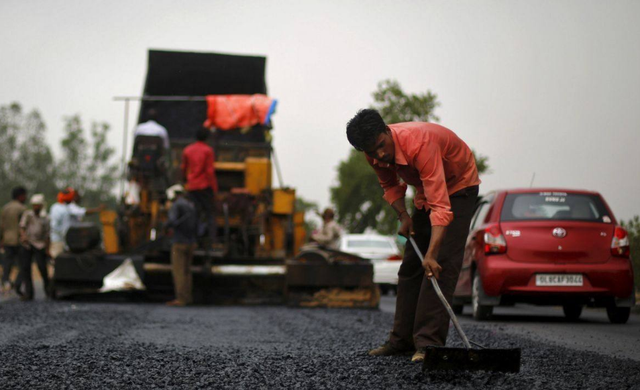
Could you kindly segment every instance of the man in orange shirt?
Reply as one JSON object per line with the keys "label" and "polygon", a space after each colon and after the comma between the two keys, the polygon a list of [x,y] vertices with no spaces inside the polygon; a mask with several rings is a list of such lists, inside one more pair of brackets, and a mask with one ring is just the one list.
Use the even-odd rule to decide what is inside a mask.
{"label": "man in orange shirt", "polygon": [[189,196],[195,205],[199,215],[206,219],[207,232],[207,236],[209,240],[205,240],[205,244],[210,245],[215,242],[216,234],[216,227],[214,215],[214,208],[215,194],[218,189],[217,181],[214,171],[214,164],[215,158],[213,149],[206,142],[210,134],[209,130],[205,128],[200,128],[196,134],[196,142],[189,145],[183,150],[182,157],[182,171],[186,186]]}
{"label": "man in orange shirt", "polygon": [[[423,361],[427,347],[445,345],[449,327],[449,316],[428,279],[435,276],[447,300],[451,302],[461,268],[465,244],[476,202],[480,183],[474,157],[467,145],[450,130],[436,124],[420,122],[410,122],[386,125],[378,112],[372,109],[363,109],[347,125],[347,136],[349,141],[357,150],[365,152],[367,160],[374,170],[384,191],[384,198],[395,210],[401,223],[398,234],[408,237],[412,235],[425,257],[421,260],[408,242],[400,269],[394,324],[387,342],[368,353],[374,356],[385,356],[415,351],[411,361]],[[406,209],[405,196],[407,184],[415,187],[416,193],[414,199],[415,211],[411,217]]]}

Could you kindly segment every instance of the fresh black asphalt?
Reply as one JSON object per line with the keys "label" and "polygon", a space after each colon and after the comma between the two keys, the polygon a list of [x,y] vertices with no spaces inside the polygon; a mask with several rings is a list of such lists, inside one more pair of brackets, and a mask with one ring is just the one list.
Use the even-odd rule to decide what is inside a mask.
{"label": "fresh black asphalt", "polygon": [[[105,303],[60,301],[21,302],[13,300],[0,303],[0,388],[51,389],[127,388],[314,389],[384,389],[407,388],[468,389],[640,389],[640,362],[566,348],[501,331],[499,326],[464,324],[469,337],[488,346],[505,348],[522,347],[523,363],[520,374],[422,372],[419,365],[411,364],[408,356],[369,358],[366,351],[384,340],[392,322],[392,315],[378,310],[306,309],[279,307],[204,307],[170,308],[160,304]],[[459,345],[452,329],[451,345]]]}

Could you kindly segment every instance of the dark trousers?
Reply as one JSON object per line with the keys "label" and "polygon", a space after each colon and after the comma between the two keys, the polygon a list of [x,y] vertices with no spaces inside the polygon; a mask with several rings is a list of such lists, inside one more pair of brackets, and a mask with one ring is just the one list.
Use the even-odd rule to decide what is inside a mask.
{"label": "dark trousers", "polygon": [[32,276],[32,263],[34,260],[36,264],[43,281],[45,294],[48,296],[49,288],[49,282],[46,258],[47,260],[46,251],[43,249],[38,249],[32,246],[28,248],[22,248],[19,261],[20,265],[15,287],[18,292],[24,284],[24,289],[23,293],[26,298],[32,299],[34,295],[33,281]]}
{"label": "dark trousers", "polygon": [[194,251],[196,244],[178,243],[173,243],[171,249],[171,259],[175,296],[176,300],[180,301],[184,304],[190,304],[193,302],[192,293],[192,275],[191,268]]}
{"label": "dark trousers", "polygon": [[17,265],[21,246],[20,245],[12,246],[7,245],[4,247],[5,251],[3,261],[3,268],[2,285],[10,281],[10,276],[13,266]]}
{"label": "dark trousers", "polygon": [[[215,200],[213,191],[210,187],[205,189],[189,191],[189,195],[196,208],[196,210],[199,216],[198,233],[199,237],[208,238],[210,243],[216,243],[217,229],[215,218],[215,211],[214,204]],[[205,235],[204,230],[200,227],[206,227],[206,233]]]}
{"label": "dark trousers", "polygon": [[[430,280],[426,278],[421,258],[417,255],[410,242],[407,242],[402,263],[400,267],[394,324],[388,341],[396,347],[404,349],[420,348],[430,346],[444,346],[448,335],[450,317],[434,290]],[[461,268],[466,241],[478,194],[478,186],[473,186],[451,194],[450,199],[454,219],[447,228],[446,235],[437,259],[442,268],[438,282],[441,289],[448,302],[451,303]],[[412,218],[415,240],[423,255],[427,252],[431,235],[430,211],[416,210]]]}

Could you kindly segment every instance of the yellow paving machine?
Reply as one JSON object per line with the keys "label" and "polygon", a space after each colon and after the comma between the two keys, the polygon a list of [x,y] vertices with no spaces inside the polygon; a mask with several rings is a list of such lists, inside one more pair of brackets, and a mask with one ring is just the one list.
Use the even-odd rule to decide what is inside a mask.
{"label": "yellow paving machine", "polygon": [[[295,209],[296,190],[284,186],[272,142],[273,122],[214,132],[208,141],[216,154],[215,169],[219,190],[215,197],[216,241],[199,246],[195,253],[192,271],[194,278],[194,299],[200,303],[229,304],[285,304],[314,307],[378,307],[379,295],[373,280],[373,266],[368,260],[320,247],[305,248],[304,212]],[[123,159],[123,185],[120,190],[121,200],[118,210],[103,212],[100,217],[102,232],[89,223],[72,227],[67,235],[68,250],[56,259],[54,281],[57,295],[99,288],[105,276],[130,258],[149,295],[169,295],[173,292],[170,261],[170,240],[163,228],[170,204],[165,190],[182,180],[180,167],[183,148],[195,140],[195,134],[207,118],[207,95],[267,95],[265,77],[266,57],[149,50],[148,71],[142,96],[116,97],[125,104],[123,148],[127,151],[129,110],[131,102],[140,102],[138,123],[146,122],[151,111],[155,112],[156,121],[167,129],[169,140],[168,151],[160,137],[142,136],[135,138],[130,159]],[[271,172],[275,170],[279,185],[275,187]],[[131,201],[131,191],[138,191]]]}

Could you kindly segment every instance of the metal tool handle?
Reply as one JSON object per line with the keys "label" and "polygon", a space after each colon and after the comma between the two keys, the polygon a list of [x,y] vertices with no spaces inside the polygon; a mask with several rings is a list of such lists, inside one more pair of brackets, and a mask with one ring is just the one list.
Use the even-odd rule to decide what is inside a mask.
{"label": "metal tool handle", "polygon": [[[464,344],[467,349],[471,348],[470,344],[458,321],[456,316],[443,294],[434,275],[428,279],[430,279],[435,290],[438,296],[442,303],[445,307],[449,314],[454,325]],[[413,238],[414,237],[409,237],[409,241],[410,241],[414,249],[419,256],[421,264],[424,257],[422,254]]]}

